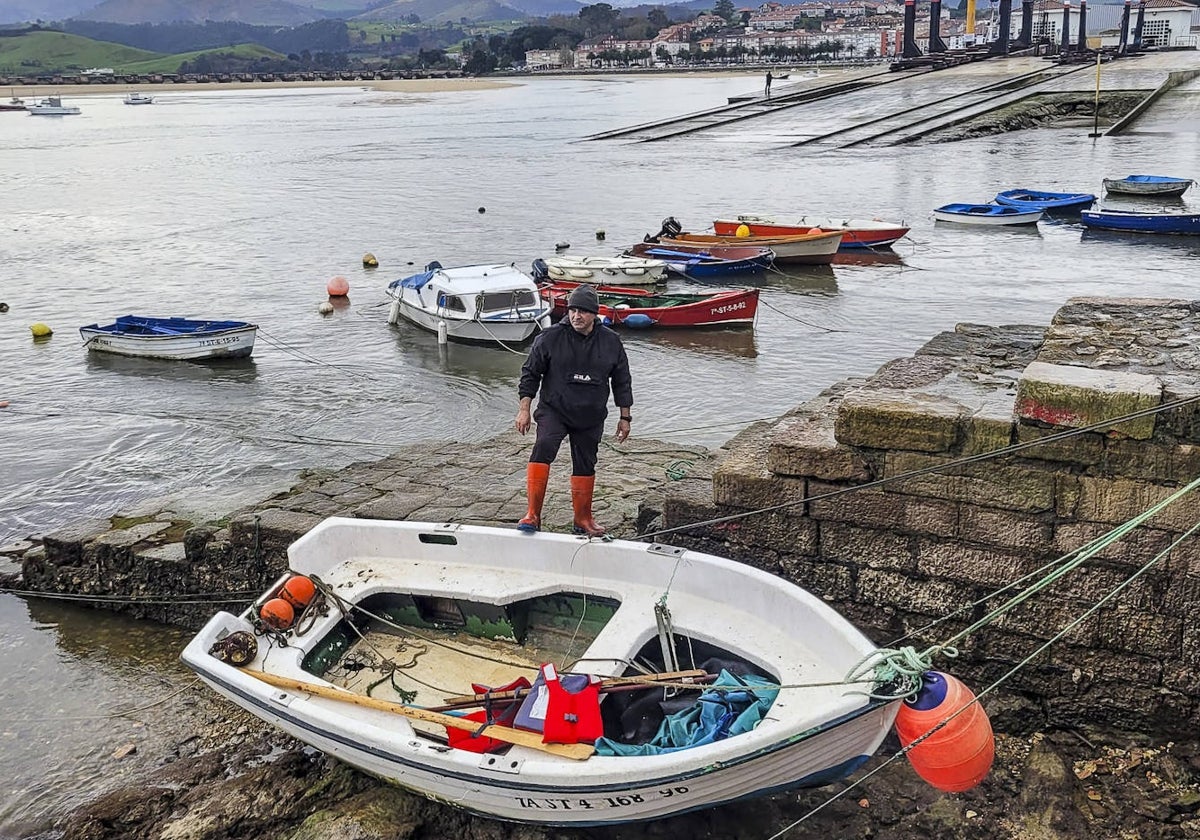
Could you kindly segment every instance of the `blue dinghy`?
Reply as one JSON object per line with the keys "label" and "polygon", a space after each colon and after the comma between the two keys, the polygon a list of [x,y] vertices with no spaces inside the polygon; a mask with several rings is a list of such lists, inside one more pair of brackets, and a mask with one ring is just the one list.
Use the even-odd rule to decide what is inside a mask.
{"label": "blue dinghy", "polygon": [[1043,214],[1041,209],[1029,209],[991,204],[975,204],[955,203],[941,206],[933,211],[933,217],[937,221],[976,225],[993,226],[1028,225],[1036,224]]}
{"label": "blue dinghy", "polygon": [[1131,175],[1121,179],[1103,179],[1104,189],[1109,193],[1163,198],[1180,197],[1193,184],[1193,180],[1168,176],[1146,175]]}
{"label": "blue dinghy", "polygon": [[625,251],[627,255],[666,261],[668,270],[689,278],[719,276],[729,274],[745,274],[759,272],[770,266],[774,259],[774,253],[770,248],[723,246],[705,247],[676,244],[665,245],[654,242],[638,243]]}
{"label": "blue dinghy", "polygon": [[1081,221],[1086,227],[1116,231],[1161,234],[1192,235],[1200,235],[1200,214],[1162,213],[1126,211],[1099,210],[1101,211],[1084,211],[1081,215]]}
{"label": "blue dinghy", "polygon": [[118,317],[114,323],[106,325],[94,324],[79,328],[87,349],[135,357],[195,361],[242,358],[251,356],[258,326],[248,322],[193,320],[176,317],[127,316]]}
{"label": "blue dinghy", "polygon": [[1080,211],[1089,207],[1096,201],[1096,195],[1081,193],[1064,193],[1033,190],[1014,189],[999,192],[994,199],[996,204],[1030,210],[1038,210],[1063,213]]}

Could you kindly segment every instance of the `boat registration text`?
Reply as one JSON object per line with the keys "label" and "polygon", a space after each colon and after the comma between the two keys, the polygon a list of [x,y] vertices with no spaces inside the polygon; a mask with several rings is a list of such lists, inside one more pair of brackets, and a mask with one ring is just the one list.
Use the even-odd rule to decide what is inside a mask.
{"label": "boat registration text", "polygon": [[[650,798],[640,793],[607,797],[597,797],[588,799],[566,798],[532,798],[518,797],[517,801],[523,809],[561,810],[563,811],[608,809],[629,807],[645,803]],[[685,785],[657,790],[657,796],[664,799],[688,793],[689,789]]]}
{"label": "boat registration text", "polygon": [[710,313],[714,315],[728,313],[747,308],[747,303],[743,300],[719,306],[710,308]]}

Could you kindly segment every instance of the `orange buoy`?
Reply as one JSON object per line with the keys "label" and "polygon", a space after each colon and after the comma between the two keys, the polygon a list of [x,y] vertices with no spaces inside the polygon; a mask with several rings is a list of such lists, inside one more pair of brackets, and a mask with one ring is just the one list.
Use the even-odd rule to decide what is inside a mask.
{"label": "orange buoy", "polygon": [[820,234],[825,232],[821,228],[817,227],[813,227],[808,230],[808,235],[815,235]]}
{"label": "orange buoy", "polygon": [[281,598],[273,598],[265,603],[260,610],[260,617],[265,624],[277,630],[286,630],[293,624],[295,615],[292,605]]}
{"label": "orange buoy", "polygon": [[[907,757],[917,774],[937,789],[948,792],[961,792],[973,788],[986,777],[993,762],[995,745],[991,724],[985,712],[969,688],[955,677],[939,672],[930,671],[922,675],[922,687],[915,699],[903,701],[895,722],[896,731],[903,746],[907,747],[940,724],[946,723],[907,752]],[[965,711],[949,718],[965,706]]]}
{"label": "orange buoy", "polygon": [[294,575],[286,581],[279,592],[279,596],[296,610],[303,610],[312,600],[315,594],[315,587],[311,579],[302,575]]}
{"label": "orange buoy", "polygon": [[339,297],[346,296],[349,291],[349,283],[345,277],[338,276],[331,279],[327,285],[327,291],[330,296],[335,297]]}

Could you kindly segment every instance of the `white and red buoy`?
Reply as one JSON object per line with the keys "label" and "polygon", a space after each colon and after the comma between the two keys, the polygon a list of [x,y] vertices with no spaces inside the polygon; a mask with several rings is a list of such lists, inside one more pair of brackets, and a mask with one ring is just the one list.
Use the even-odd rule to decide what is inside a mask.
{"label": "white and red buoy", "polygon": [[989,718],[969,688],[955,677],[940,672],[930,671],[922,675],[922,687],[915,698],[904,700],[895,722],[895,728],[902,745],[906,747],[931,732],[906,753],[911,765],[922,778],[937,789],[948,792],[962,792],[975,787],[987,776],[994,759],[995,742]]}

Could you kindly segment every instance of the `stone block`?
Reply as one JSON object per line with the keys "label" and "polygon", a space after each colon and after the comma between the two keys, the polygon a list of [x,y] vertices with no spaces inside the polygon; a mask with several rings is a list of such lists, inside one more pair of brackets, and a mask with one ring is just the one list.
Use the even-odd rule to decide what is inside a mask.
{"label": "stone block", "polygon": [[864,568],[858,572],[856,600],[882,607],[893,607],[930,616],[944,617],[969,605],[977,596],[973,589],[948,580],[923,580],[906,575],[883,570]]}
{"label": "stone block", "polygon": [[230,521],[231,538],[234,543],[251,554],[256,550],[261,553],[286,552],[287,547],[322,521],[323,517],[275,508],[266,508],[255,513],[241,514]]}
{"label": "stone block", "polygon": [[1182,656],[1184,621],[1181,617],[1161,615],[1147,610],[1121,605],[1114,609],[1101,611],[1094,617],[1098,627],[1097,645],[1112,650],[1123,651],[1164,659],[1178,659]]}
{"label": "stone block", "polygon": [[1045,461],[1062,462],[1075,465],[1090,466],[1100,463],[1104,457],[1105,439],[1099,432],[1080,433],[1056,440],[1038,443],[1048,437],[1062,433],[1061,429],[1052,429],[1020,423],[1016,427],[1017,442],[1021,444],[1032,444],[1020,452],[1021,458]]}
{"label": "stone block", "polygon": [[867,463],[855,450],[837,443],[834,432],[834,418],[832,414],[789,418],[781,421],[770,434],[767,461],[767,468],[772,474],[784,476],[817,477],[825,480],[863,482],[871,478]]}
{"label": "stone block", "polygon": [[1027,554],[1014,554],[994,549],[982,548],[959,542],[919,538],[917,550],[917,572],[934,579],[947,579],[980,585],[990,591],[1006,586],[1038,568],[1041,564]]}
{"label": "stone block", "polygon": [[1150,442],[1123,440],[1111,440],[1105,448],[1101,468],[1105,475],[1134,478],[1147,481],[1185,484],[1200,476],[1200,446],[1193,444],[1161,444]]}
{"label": "stone block", "polygon": [[776,550],[796,555],[816,555],[818,543],[817,523],[805,517],[790,514],[786,511],[777,511],[769,513],[755,514],[732,521],[711,526],[712,532],[723,535],[732,544],[768,550]]}
{"label": "stone block", "polygon": [[1015,396],[1002,393],[994,395],[988,399],[975,411],[963,419],[963,441],[960,455],[967,456],[988,453],[1011,446],[1015,423],[1014,410]]}
{"label": "stone block", "polygon": [[[1075,517],[1081,520],[1104,523],[1120,524],[1132,520],[1177,493],[1179,489],[1152,485],[1128,479],[1110,479],[1079,476],[1079,498],[1074,510]],[[1174,532],[1184,532],[1200,520],[1200,493],[1193,492],[1179,498],[1148,521],[1153,527]]]}
{"label": "stone block", "polygon": [[910,572],[915,569],[914,538],[884,530],[866,528],[847,523],[835,522],[824,522],[819,525],[820,545],[819,552],[822,557],[871,569]]}
{"label": "stone block", "polygon": [[852,598],[855,593],[854,575],[852,569],[847,565],[809,556],[798,555],[785,552],[780,554],[778,574],[826,601]]}
{"label": "stone block", "polygon": [[748,509],[761,509],[795,501],[795,512],[803,514],[806,489],[806,480],[773,475],[767,467],[767,440],[764,434],[747,435],[743,433],[731,446],[729,450],[714,469],[712,481],[714,501],[719,505]]}
{"label": "stone block", "polygon": [[903,452],[888,452],[884,460],[884,477],[891,479],[907,473],[930,469],[938,471],[890,482],[888,489],[892,492],[1028,512],[1051,511],[1055,506],[1056,474],[1052,470],[1036,466],[1026,467],[992,461],[952,468],[953,459],[946,456],[935,456]]}
{"label": "stone block", "polygon": [[50,565],[61,565],[66,566],[77,565],[82,560],[82,546],[84,542],[94,539],[112,530],[111,522],[106,519],[93,519],[79,522],[44,535],[42,539],[45,552],[44,562]]}
{"label": "stone block", "polygon": [[[868,527],[891,529],[903,534],[931,534],[946,537],[956,536],[958,527],[958,505],[948,502],[881,491],[841,487],[810,481],[809,491],[813,501],[809,501],[809,516],[815,520],[846,522]],[[821,498],[836,491],[837,495]]]}
{"label": "stone block", "polygon": [[418,511],[430,505],[441,497],[424,492],[415,492],[411,489],[386,494],[355,507],[352,512],[353,516],[359,518],[395,520],[406,520]]}
{"label": "stone block", "polygon": [[[1085,612],[1089,605],[1081,599],[1062,597],[1049,597],[1039,593],[1031,599],[1015,606],[988,626],[987,633],[995,629],[1047,642],[1067,628]],[[1099,636],[1094,621],[1084,621],[1070,630],[1062,639],[1062,643],[1083,646],[1094,646]],[[987,605],[986,609],[993,609],[1000,606],[1001,598]],[[1031,651],[1037,645],[1029,645]]]}
{"label": "stone block", "polygon": [[1047,515],[1036,515],[968,504],[959,507],[959,536],[967,542],[1035,552],[1045,554],[1053,551],[1054,527]]}
{"label": "stone block", "polygon": [[897,449],[927,452],[945,452],[954,448],[962,435],[961,421],[965,410],[958,402],[941,396],[890,390],[864,390],[847,395],[839,404],[835,425],[836,441],[844,445],[880,449]]}
{"label": "stone block", "polygon": [[[1090,427],[1139,411],[1156,407],[1162,402],[1162,386],[1158,377],[1142,374],[1033,362],[1023,372],[1018,382],[1016,409],[1019,418],[1070,428]],[[1107,431],[1120,436],[1142,440],[1149,439],[1154,432],[1154,415],[1102,427],[1096,431]]]}
{"label": "stone block", "polygon": [[[1144,527],[1135,529],[1105,547],[1093,555],[1094,560],[1106,563],[1116,568],[1132,571],[1150,562],[1167,550],[1175,536],[1165,531]],[[1091,522],[1057,522],[1054,527],[1053,551],[1060,556],[1076,551],[1104,537],[1113,530],[1112,526]],[[1162,557],[1156,565],[1166,571],[1172,571],[1177,565],[1186,568],[1190,552],[1174,552]]]}

